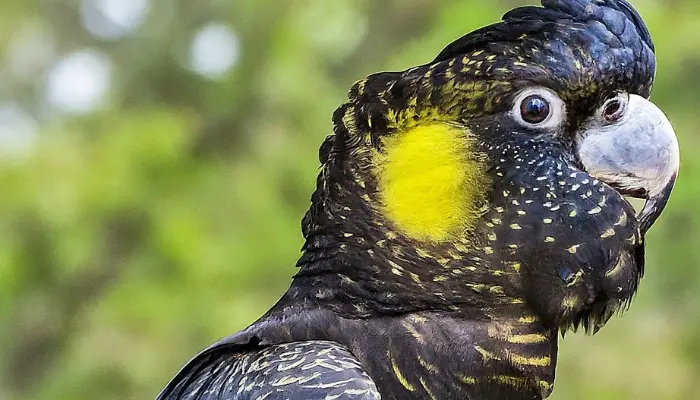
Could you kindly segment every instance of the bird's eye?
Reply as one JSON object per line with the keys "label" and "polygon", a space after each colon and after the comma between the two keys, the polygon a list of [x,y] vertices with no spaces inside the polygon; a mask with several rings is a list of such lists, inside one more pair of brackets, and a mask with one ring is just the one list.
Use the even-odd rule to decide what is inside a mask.
{"label": "bird's eye", "polygon": [[515,97],[510,115],[521,125],[529,129],[546,130],[554,131],[561,127],[565,118],[566,112],[564,103],[555,92],[548,88],[542,87],[532,87],[523,90]]}
{"label": "bird's eye", "polygon": [[626,110],[627,102],[627,94],[619,94],[609,99],[603,104],[602,111],[602,115],[605,120],[609,122],[615,122],[621,118],[624,114]]}
{"label": "bird's eye", "polygon": [[531,95],[522,100],[520,107],[521,116],[524,121],[533,124],[538,124],[546,120],[550,113],[550,104],[546,99],[538,95]]}

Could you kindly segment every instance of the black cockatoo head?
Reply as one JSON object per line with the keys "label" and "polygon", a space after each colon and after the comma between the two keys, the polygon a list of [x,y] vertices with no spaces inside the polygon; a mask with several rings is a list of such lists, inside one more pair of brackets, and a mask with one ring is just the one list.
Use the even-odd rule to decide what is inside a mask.
{"label": "black cockatoo head", "polygon": [[[315,299],[342,297],[346,314],[359,315],[427,309],[447,309],[489,316],[496,310],[524,304],[543,320],[561,329],[580,324],[594,331],[633,296],[643,271],[643,236],[664,208],[676,178],[680,154],[673,129],[661,110],[648,100],[656,69],[653,43],[640,17],[625,0],[542,0],[543,7],[521,7],[506,14],[502,22],[472,32],[450,44],[432,62],[400,72],[374,74],[359,82],[350,90],[349,99],[334,115],[334,134],[326,139],[319,154],[324,167],[303,225],[307,242],[297,278],[312,279],[295,290],[312,292]],[[638,215],[623,196],[644,197],[647,203]]]}
{"label": "black cockatoo head", "polygon": [[[615,312],[629,304],[644,270],[644,235],[664,209],[675,181],[679,162],[678,145],[670,122],[649,99],[656,67],[652,39],[639,16],[625,0],[542,0],[543,7],[520,7],[506,14],[501,22],[467,34],[444,49],[432,62],[403,71],[374,74],[357,83],[334,115],[334,134],[326,138],[319,153],[322,166],[310,208],[301,225],[306,240],[293,283],[277,304],[252,326],[211,346],[191,361],[158,398],[209,396],[306,393],[391,398],[544,399],[553,391],[559,332],[581,326],[595,333]],[[624,196],[637,196],[647,200],[638,214]],[[318,378],[322,370],[334,371],[333,378]]]}

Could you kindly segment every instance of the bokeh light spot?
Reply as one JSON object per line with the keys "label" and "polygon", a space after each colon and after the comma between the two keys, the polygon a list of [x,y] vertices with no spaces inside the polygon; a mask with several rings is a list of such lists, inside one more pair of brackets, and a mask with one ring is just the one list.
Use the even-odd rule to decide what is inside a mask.
{"label": "bokeh light spot", "polygon": [[213,22],[204,26],[196,33],[191,45],[190,52],[190,66],[193,71],[208,78],[219,78],[232,69],[237,63],[239,59],[240,51],[239,41],[238,37],[227,24],[217,22]]}
{"label": "bokeh light spot", "polygon": [[81,5],[81,16],[83,25],[89,33],[98,38],[108,40],[113,40],[121,38],[128,35],[138,29],[145,21],[151,6],[150,0],[84,0]]}
{"label": "bokeh light spot", "polygon": [[36,132],[38,128],[37,122],[23,109],[17,103],[8,103],[4,104],[0,104],[0,155],[2,155],[0,161],[7,160],[7,156],[19,156],[26,153],[32,146],[36,139]]}
{"label": "bokeh light spot", "polygon": [[50,71],[47,77],[45,91],[46,100],[54,107],[65,112],[75,114],[86,114],[96,109],[104,99],[110,87],[112,70],[112,63],[105,54],[92,50],[83,50],[67,55],[56,63]]}

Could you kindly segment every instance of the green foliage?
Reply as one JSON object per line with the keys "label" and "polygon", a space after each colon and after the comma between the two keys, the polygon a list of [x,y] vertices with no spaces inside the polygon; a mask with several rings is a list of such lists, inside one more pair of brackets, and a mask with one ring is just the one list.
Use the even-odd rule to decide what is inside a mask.
{"label": "green foliage", "polygon": [[[431,0],[235,1],[199,2],[172,0],[153,2],[143,26],[118,40],[96,39],[81,25],[81,1],[0,1],[0,105],[12,101],[36,119],[38,130],[28,149],[0,151],[0,348],[0,398],[26,399],[151,398],[190,356],[216,339],[244,327],[264,312],[287,289],[302,242],[299,224],[314,185],[318,167],[317,147],[331,128],[330,117],[352,83],[372,71],[403,68],[431,60],[448,41],[497,18],[506,9],[522,1]],[[678,131],[683,161],[677,188],[666,212],[649,234],[647,273],[632,309],[622,319],[616,318],[594,338],[572,334],[560,343],[561,355],[553,399],[688,399],[700,391],[700,257],[697,251],[700,217],[696,209],[700,195],[700,161],[692,155],[700,150],[700,116],[695,109],[700,89],[699,3],[691,0],[641,1],[635,2],[650,27],[658,48],[659,64],[654,99],[668,114]],[[89,114],[70,116],[48,106],[43,96],[48,71],[64,54],[88,48],[110,58],[113,84],[105,102]],[[215,79],[200,76],[189,67],[189,47],[195,33],[210,20],[228,24],[240,40],[240,56],[231,70]]]}

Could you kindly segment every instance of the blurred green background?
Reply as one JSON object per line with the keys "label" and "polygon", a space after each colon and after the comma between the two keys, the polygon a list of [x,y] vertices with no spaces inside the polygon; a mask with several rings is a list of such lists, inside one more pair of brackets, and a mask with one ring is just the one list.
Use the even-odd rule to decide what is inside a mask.
{"label": "blurred green background", "polygon": [[[317,147],[331,129],[330,116],[354,81],[375,71],[402,69],[431,60],[451,39],[499,18],[507,9],[525,2],[512,0],[208,0],[0,0],[0,309],[0,399],[149,399],[197,350],[255,320],[287,289],[302,242],[299,226],[318,172]],[[700,161],[695,155],[700,151],[700,35],[700,2],[694,0],[632,1],[646,20],[657,44],[659,66],[653,99],[666,111],[678,131],[682,154],[681,175],[668,209],[648,236],[648,270],[632,309],[622,318],[615,318],[594,338],[570,334],[562,343],[554,399],[694,399],[700,391]]]}

